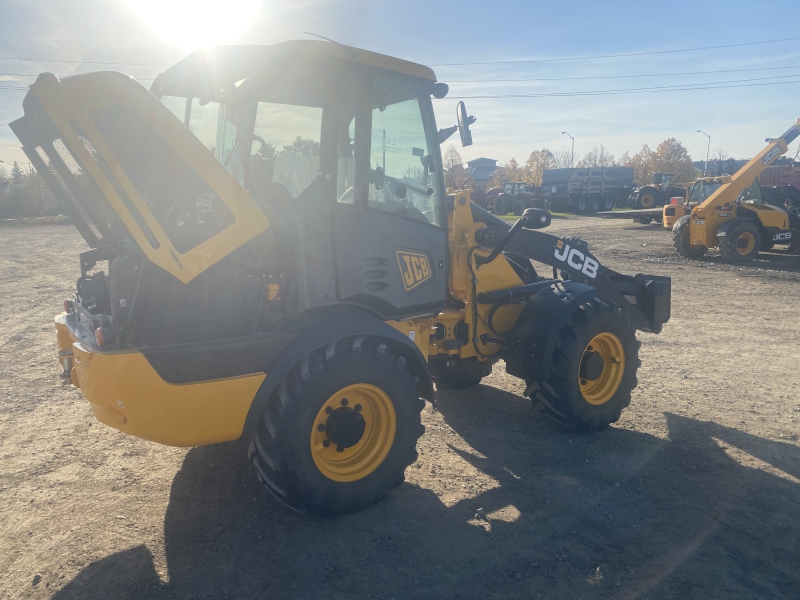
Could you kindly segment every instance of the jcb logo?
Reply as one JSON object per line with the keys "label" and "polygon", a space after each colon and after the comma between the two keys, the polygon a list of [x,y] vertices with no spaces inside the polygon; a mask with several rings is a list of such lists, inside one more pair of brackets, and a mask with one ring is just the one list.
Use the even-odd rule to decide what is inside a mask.
{"label": "jcb logo", "polygon": [[779,151],[779,146],[776,145],[763,157],[762,162],[763,165],[767,165],[772,159],[778,155]]}
{"label": "jcb logo", "polygon": [[596,278],[600,264],[596,261],[586,256],[583,253],[560,240],[559,239],[554,254],[555,258],[566,263],[571,267],[581,272],[591,278]]}
{"label": "jcb logo", "polygon": [[419,253],[414,253],[402,251],[396,253],[404,286],[407,292],[412,289],[431,278],[432,274],[428,258],[425,254]]}
{"label": "jcb logo", "polygon": [[773,241],[776,242],[791,240],[792,238],[792,233],[790,232],[784,232],[782,233],[775,233],[773,236]]}

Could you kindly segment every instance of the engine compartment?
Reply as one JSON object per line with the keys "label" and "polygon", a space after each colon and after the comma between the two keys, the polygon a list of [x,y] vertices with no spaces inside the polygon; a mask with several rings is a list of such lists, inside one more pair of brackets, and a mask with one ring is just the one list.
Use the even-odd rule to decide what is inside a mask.
{"label": "engine compartment", "polygon": [[[264,331],[270,322],[288,311],[293,287],[290,274],[291,252],[279,243],[279,235],[268,229],[186,284],[148,260],[136,246],[130,243],[114,244],[81,253],[82,276],[78,280],[73,298],[65,301],[65,309],[75,317],[87,339],[94,338],[96,347],[104,350],[166,346],[238,338]],[[95,269],[97,262],[108,261],[108,272]]]}

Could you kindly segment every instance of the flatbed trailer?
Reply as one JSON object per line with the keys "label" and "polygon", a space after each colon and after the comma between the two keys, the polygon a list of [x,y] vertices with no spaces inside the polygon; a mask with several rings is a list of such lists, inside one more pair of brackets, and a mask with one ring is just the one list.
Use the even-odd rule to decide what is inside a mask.
{"label": "flatbed trailer", "polygon": [[597,213],[600,217],[607,219],[632,219],[634,223],[649,224],[654,221],[659,225],[663,219],[663,207],[660,206],[656,209],[636,209],[617,211],[606,211]]}

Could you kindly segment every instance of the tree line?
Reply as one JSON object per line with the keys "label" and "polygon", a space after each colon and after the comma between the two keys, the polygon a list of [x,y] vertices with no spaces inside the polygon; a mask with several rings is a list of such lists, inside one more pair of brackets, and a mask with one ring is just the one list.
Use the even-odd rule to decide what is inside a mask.
{"label": "tree line", "polygon": [[[636,154],[632,155],[627,151],[617,159],[603,144],[596,146],[575,161],[575,168],[590,168],[623,166],[634,168],[634,181],[641,185],[649,183],[654,173],[675,173],[675,182],[693,182],[701,173],[694,167],[688,151],[676,138],[672,137],[663,141],[654,149],[645,144]],[[565,148],[553,151],[547,148],[532,151],[526,161],[521,163],[512,157],[492,175],[489,181],[489,188],[500,186],[506,182],[525,182],[537,186],[541,185],[543,172],[551,169],[570,168],[572,162],[571,149]],[[469,173],[463,166],[461,157],[455,146],[451,145],[446,150],[443,157],[446,182],[448,189],[464,189],[473,186]]]}
{"label": "tree line", "polygon": [[30,165],[26,171],[15,161],[9,174],[0,166],[0,219],[27,217],[54,216],[65,213],[62,205],[53,195],[38,173]]}

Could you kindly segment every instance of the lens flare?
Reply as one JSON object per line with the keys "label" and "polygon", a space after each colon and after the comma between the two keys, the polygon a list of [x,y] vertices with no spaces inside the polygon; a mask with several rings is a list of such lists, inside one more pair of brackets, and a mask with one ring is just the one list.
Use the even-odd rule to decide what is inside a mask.
{"label": "lens flare", "polygon": [[122,0],[128,9],[166,43],[188,52],[201,48],[237,41],[254,21],[259,12],[260,0],[227,0],[223,2],[216,0]]}

